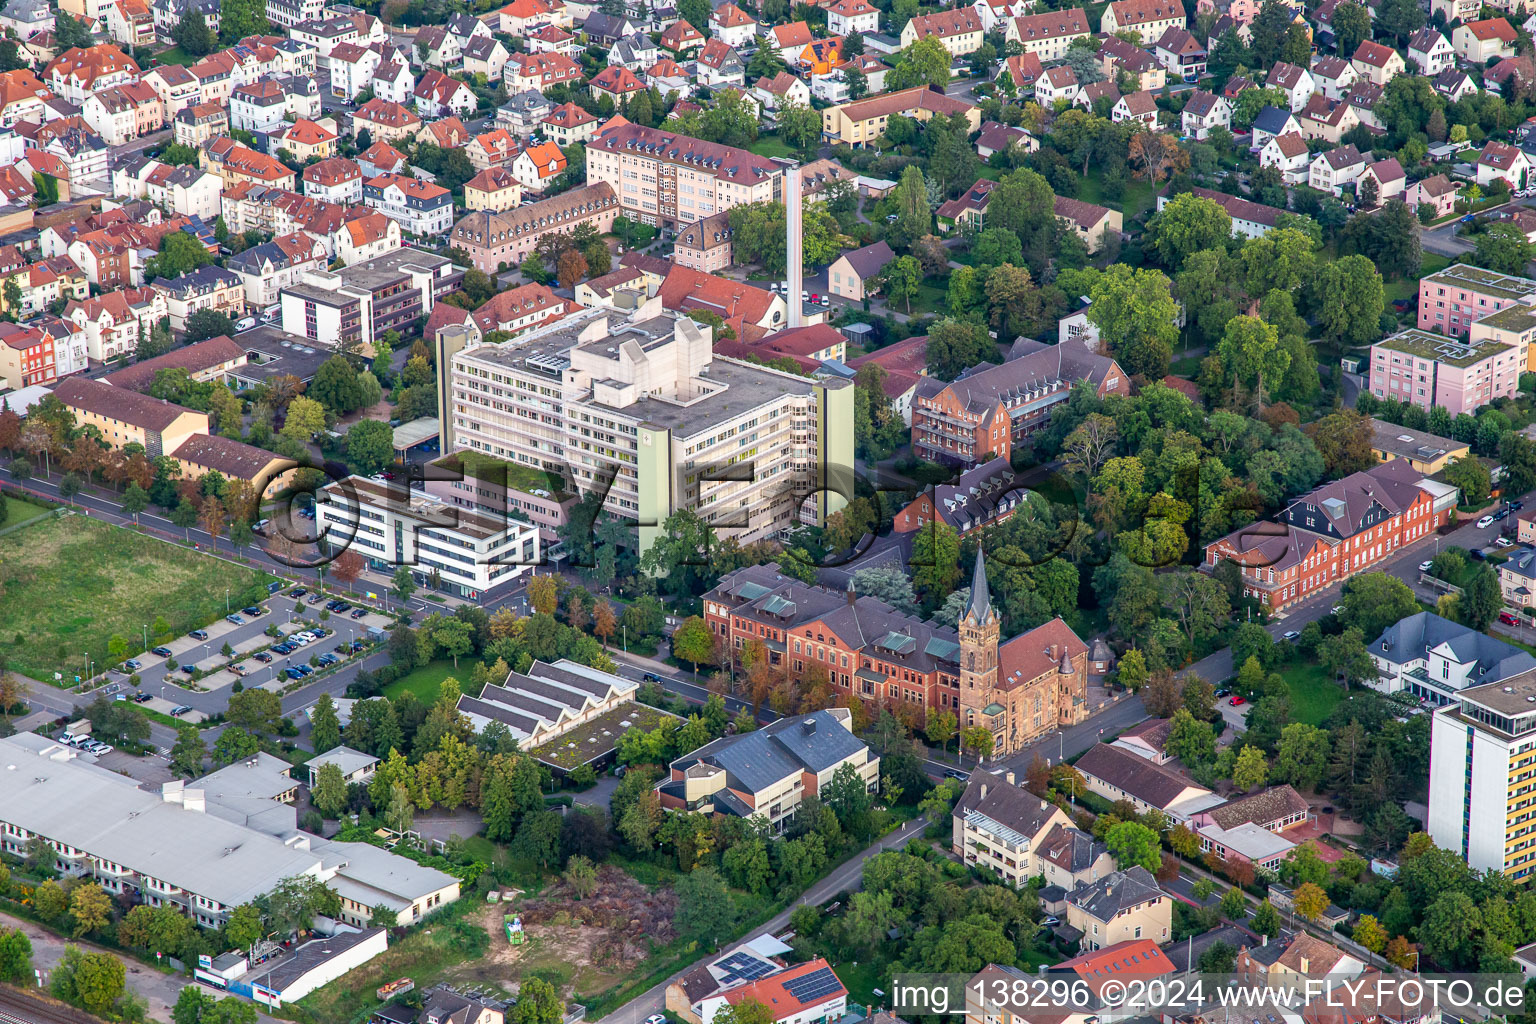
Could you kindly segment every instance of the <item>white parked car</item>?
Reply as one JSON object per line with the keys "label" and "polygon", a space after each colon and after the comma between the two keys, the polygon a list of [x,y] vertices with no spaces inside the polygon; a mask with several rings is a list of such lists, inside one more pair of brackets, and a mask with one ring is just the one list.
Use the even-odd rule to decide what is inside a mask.
{"label": "white parked car", "polygon": [[1425,560],[1419,564],[1419,570],[1422,572],[1427,572],[1432,566],[1434,560]]}
{"label": "white parked car", "polygon": [[1480,529],[1486,528],[1492,525],[1495,521],[1493,515],[1486,515],[1477,520],[1476,527]]}
{"label": "white parked car", "polygon": [[1505,536],[1499,536],[1495,541],[1495,546],[1502,548],[1512,546],[1514,542]]}

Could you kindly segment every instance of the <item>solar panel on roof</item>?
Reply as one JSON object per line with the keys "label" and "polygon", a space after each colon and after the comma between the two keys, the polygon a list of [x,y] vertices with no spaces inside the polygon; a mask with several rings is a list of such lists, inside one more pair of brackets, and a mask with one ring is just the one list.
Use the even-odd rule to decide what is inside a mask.
{"label": "solar panel on roof", "polygon": [[842,985],[830,968],[821,968],[804,976],[784,982],[784,988],[802,1004],[811,1003],[839,990]]}

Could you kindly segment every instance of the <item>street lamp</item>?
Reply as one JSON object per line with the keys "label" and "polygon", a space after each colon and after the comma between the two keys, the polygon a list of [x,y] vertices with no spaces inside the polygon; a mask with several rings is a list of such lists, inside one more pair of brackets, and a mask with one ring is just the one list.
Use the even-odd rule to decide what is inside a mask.
{"label": "street lamp", "polygon": [[226,586],[226,613],[228,614],[230,611],[230,588]]}
{"label": "street lamp", "polygon": [[148,627],[146,623],[143,627],[144,649],[147,651],[149,648],[147,636],[147,631]]}

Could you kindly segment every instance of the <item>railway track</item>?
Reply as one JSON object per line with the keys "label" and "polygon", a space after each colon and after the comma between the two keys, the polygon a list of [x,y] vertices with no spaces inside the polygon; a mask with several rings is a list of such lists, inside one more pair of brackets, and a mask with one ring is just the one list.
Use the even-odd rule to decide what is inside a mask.
{"label": "railway track", "polygon": [[76,1009],[47,1001],[10,987],[0,986],[0,1024],[100,1024],[97,1018]]}

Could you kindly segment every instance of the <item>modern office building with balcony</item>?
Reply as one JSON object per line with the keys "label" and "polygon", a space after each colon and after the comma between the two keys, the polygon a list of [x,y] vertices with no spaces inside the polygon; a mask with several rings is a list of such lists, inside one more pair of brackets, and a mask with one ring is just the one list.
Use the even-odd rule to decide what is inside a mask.
{"label": "modern office building with balcony", "polygon": [[583,495],[594,488],[606,491],[609,512],[638,522],[642,551],[659,535],[667,516],[685,507],[702,516],[720,540],[730,536],[744,544],[778,535],[797,524],[819,522],[846,503],[853,472],[853,392],[849,380],[815,380],[713,354],[711,329],[651,299],[626,319],[605,308],[584,309],[503,343],[469,346],[448,358],[444,450],[461,449],[564,475]]}
{"label": "modern office building with balcony", "polygon": [[305,273],[298,282],[282,289],[280,293],[283,331],[328,347],[359,341],[370,348],[374,339],[393,329],[403,332],[419,317],[429,316],[438,301],[459,288],[465,270],[446,258],[407,246],[336,272],[315,270]]}
{"label": "modern office building with balcony", "polygon": [[419,584],[472,600],[511,583],[542,561],[538,525],[519,519],[493,517],[451,506],[400,483],[391,485],[355,476],[322,487],[316,503],[317,525],[333,550],[351,549],[364,557],[371,568],[390,576],[402,565],[409,567]]}

